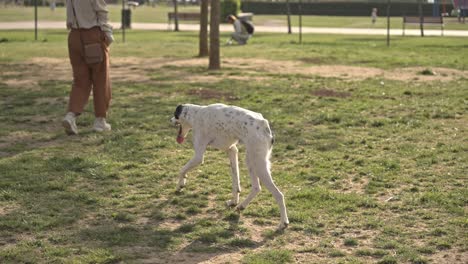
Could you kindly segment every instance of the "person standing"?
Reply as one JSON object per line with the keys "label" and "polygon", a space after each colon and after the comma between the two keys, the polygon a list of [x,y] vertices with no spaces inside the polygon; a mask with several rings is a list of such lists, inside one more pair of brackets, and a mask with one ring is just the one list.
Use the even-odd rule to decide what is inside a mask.
{"label": "person standing", "polygon": [[468,14],[468,0],[454,0],[454,7],[456,7],[458,12],[458,22],[461,23],[465,23],[465,19]]}
{"label": "person standing", "polygon": [[51,0],[50,3],[50,7],[51,11],[55,11],[56,7],[56,0]]}
{"label": "person standing", "polygon": [[371,14],[371,19],[373,26],[376,22],[377,18],[378,15],[377,14],[377,8],[373,8]]}
{"label": "person standing", "polygon": [[[63,119],[62,124],[67,134],[72,135],[78,134],[76,119],[84,110],[92,90],[93,98],[95,119],[93,130],[100,132],[111,130],[111,125],[106,121],[111,99],[111,87],[109,71],[110,70],[109,53],[109,47],[113,40],[112,26],[108,22],[108,12],[105,0],[66,0],[67,28],[69,29],[68,42],[69,57],[72,68],[73,76],[73,81],[69,98],[67,113]],[[102,56],[100,62],[90,62],[85,60],[85,45],[98,43],[98,50]]]}

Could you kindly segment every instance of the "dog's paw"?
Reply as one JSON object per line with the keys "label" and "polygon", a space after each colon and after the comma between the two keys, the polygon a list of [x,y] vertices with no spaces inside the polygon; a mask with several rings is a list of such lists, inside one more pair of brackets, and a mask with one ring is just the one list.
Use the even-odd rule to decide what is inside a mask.
{"label": "dog's paw", "polygon": [[230,201],[226,201],[226,205],[229,207],[233,207],[237,205],[239,203],[232,200],[228,200]]}
{"label": "dog's paw", "polygon": [[288,227],[289,223],[290,222],[281,222],[277,229],[277,231],[282,231],[284,230]]}
{"label": "dog's paw", "polygon": [[239,213],[246,208],[241,205],[237,205],[234,209],[237,213]]}
{"label": "dog's paw", "polygon": [[184,189],[183,187],[178,186],[175,191],[176,194],[180,194],[183,193]]}

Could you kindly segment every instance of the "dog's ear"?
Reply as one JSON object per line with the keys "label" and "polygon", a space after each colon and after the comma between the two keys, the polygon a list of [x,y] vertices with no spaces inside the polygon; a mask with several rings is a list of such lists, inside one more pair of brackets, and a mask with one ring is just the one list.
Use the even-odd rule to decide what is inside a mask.
{"label": "dog's ear", "polygon": [[181,114],[183,109],[183,105],[178,105],[174,113],[174,115],[175,119],[179,119],[180,115]]}

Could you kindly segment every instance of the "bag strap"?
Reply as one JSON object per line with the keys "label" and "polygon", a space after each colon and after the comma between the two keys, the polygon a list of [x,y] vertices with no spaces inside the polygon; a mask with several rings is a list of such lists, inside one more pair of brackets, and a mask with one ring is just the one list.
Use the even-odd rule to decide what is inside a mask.
{"label": "bag strap", "polygon": [[72,9],[76,24],[77,24],[78,29],[80,29],[80,28],[76,14],[74,6],[74,2],[75,1],[71,0]]}
{"label": "bag strap", "polygon": [[80,28],[76,14],[74,6],[74,2],[73,0],[69,0],[71,1],[72,9],[75,20],[76,23],[78,28],[80,40],[82,48],[82,53],[84,57],[85,54],[85,46]]}

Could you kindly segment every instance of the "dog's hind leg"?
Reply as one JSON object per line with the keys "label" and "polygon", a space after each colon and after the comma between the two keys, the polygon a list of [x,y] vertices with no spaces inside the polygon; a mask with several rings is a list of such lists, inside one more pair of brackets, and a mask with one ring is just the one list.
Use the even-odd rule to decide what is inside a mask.
{"label": "dog's hind leg", "polygon": [[233,144],[227,151],[230,161],[231,172],[232,178],[232,200],[227,201],[227,205],[230,206],[236,206],[239,202],[239,197],[241,190],[239,175],[238,158],[238,151],[237,147]]}
{"label": "dog's hind leg", "polygon": [[287,214],[286,207],[284,199],[284,196],[274,183],[272,178],[269,166],[269,153],[265,159],[257,159],[256,174],[265,188],[266,188],[271,192],[277,203],[280,209],[280,213],[281,219],[278,228],[280,230],[284,229],[288,226],[289,222]]}
{"label": "dog's hind leg", "polygon": [[259,179],[255,173],[255,169],[254,167],[256,166],[255,161],[255,153],[247,149],[246,157],[246,161],[249,172],[249,174],[251,178],[251,183],[252,187],[250,192],[246,198],[241,204],[237,205],[236,210],[240,211],[241,210],[245,209],[247,206],[252,200],[261,190]]}
{"label": "dog's hind leg", "polygon": [[185,185],[186,183],[186,176],[188,172],[197,166],[203,163],[205,149],[206,151],[207,144],[197,144],[195,140],[194,147],[195,145],[195,153],[191,160],[180,170],[179,177],[179,181],[177,187],[177,192],[180,192]]}

